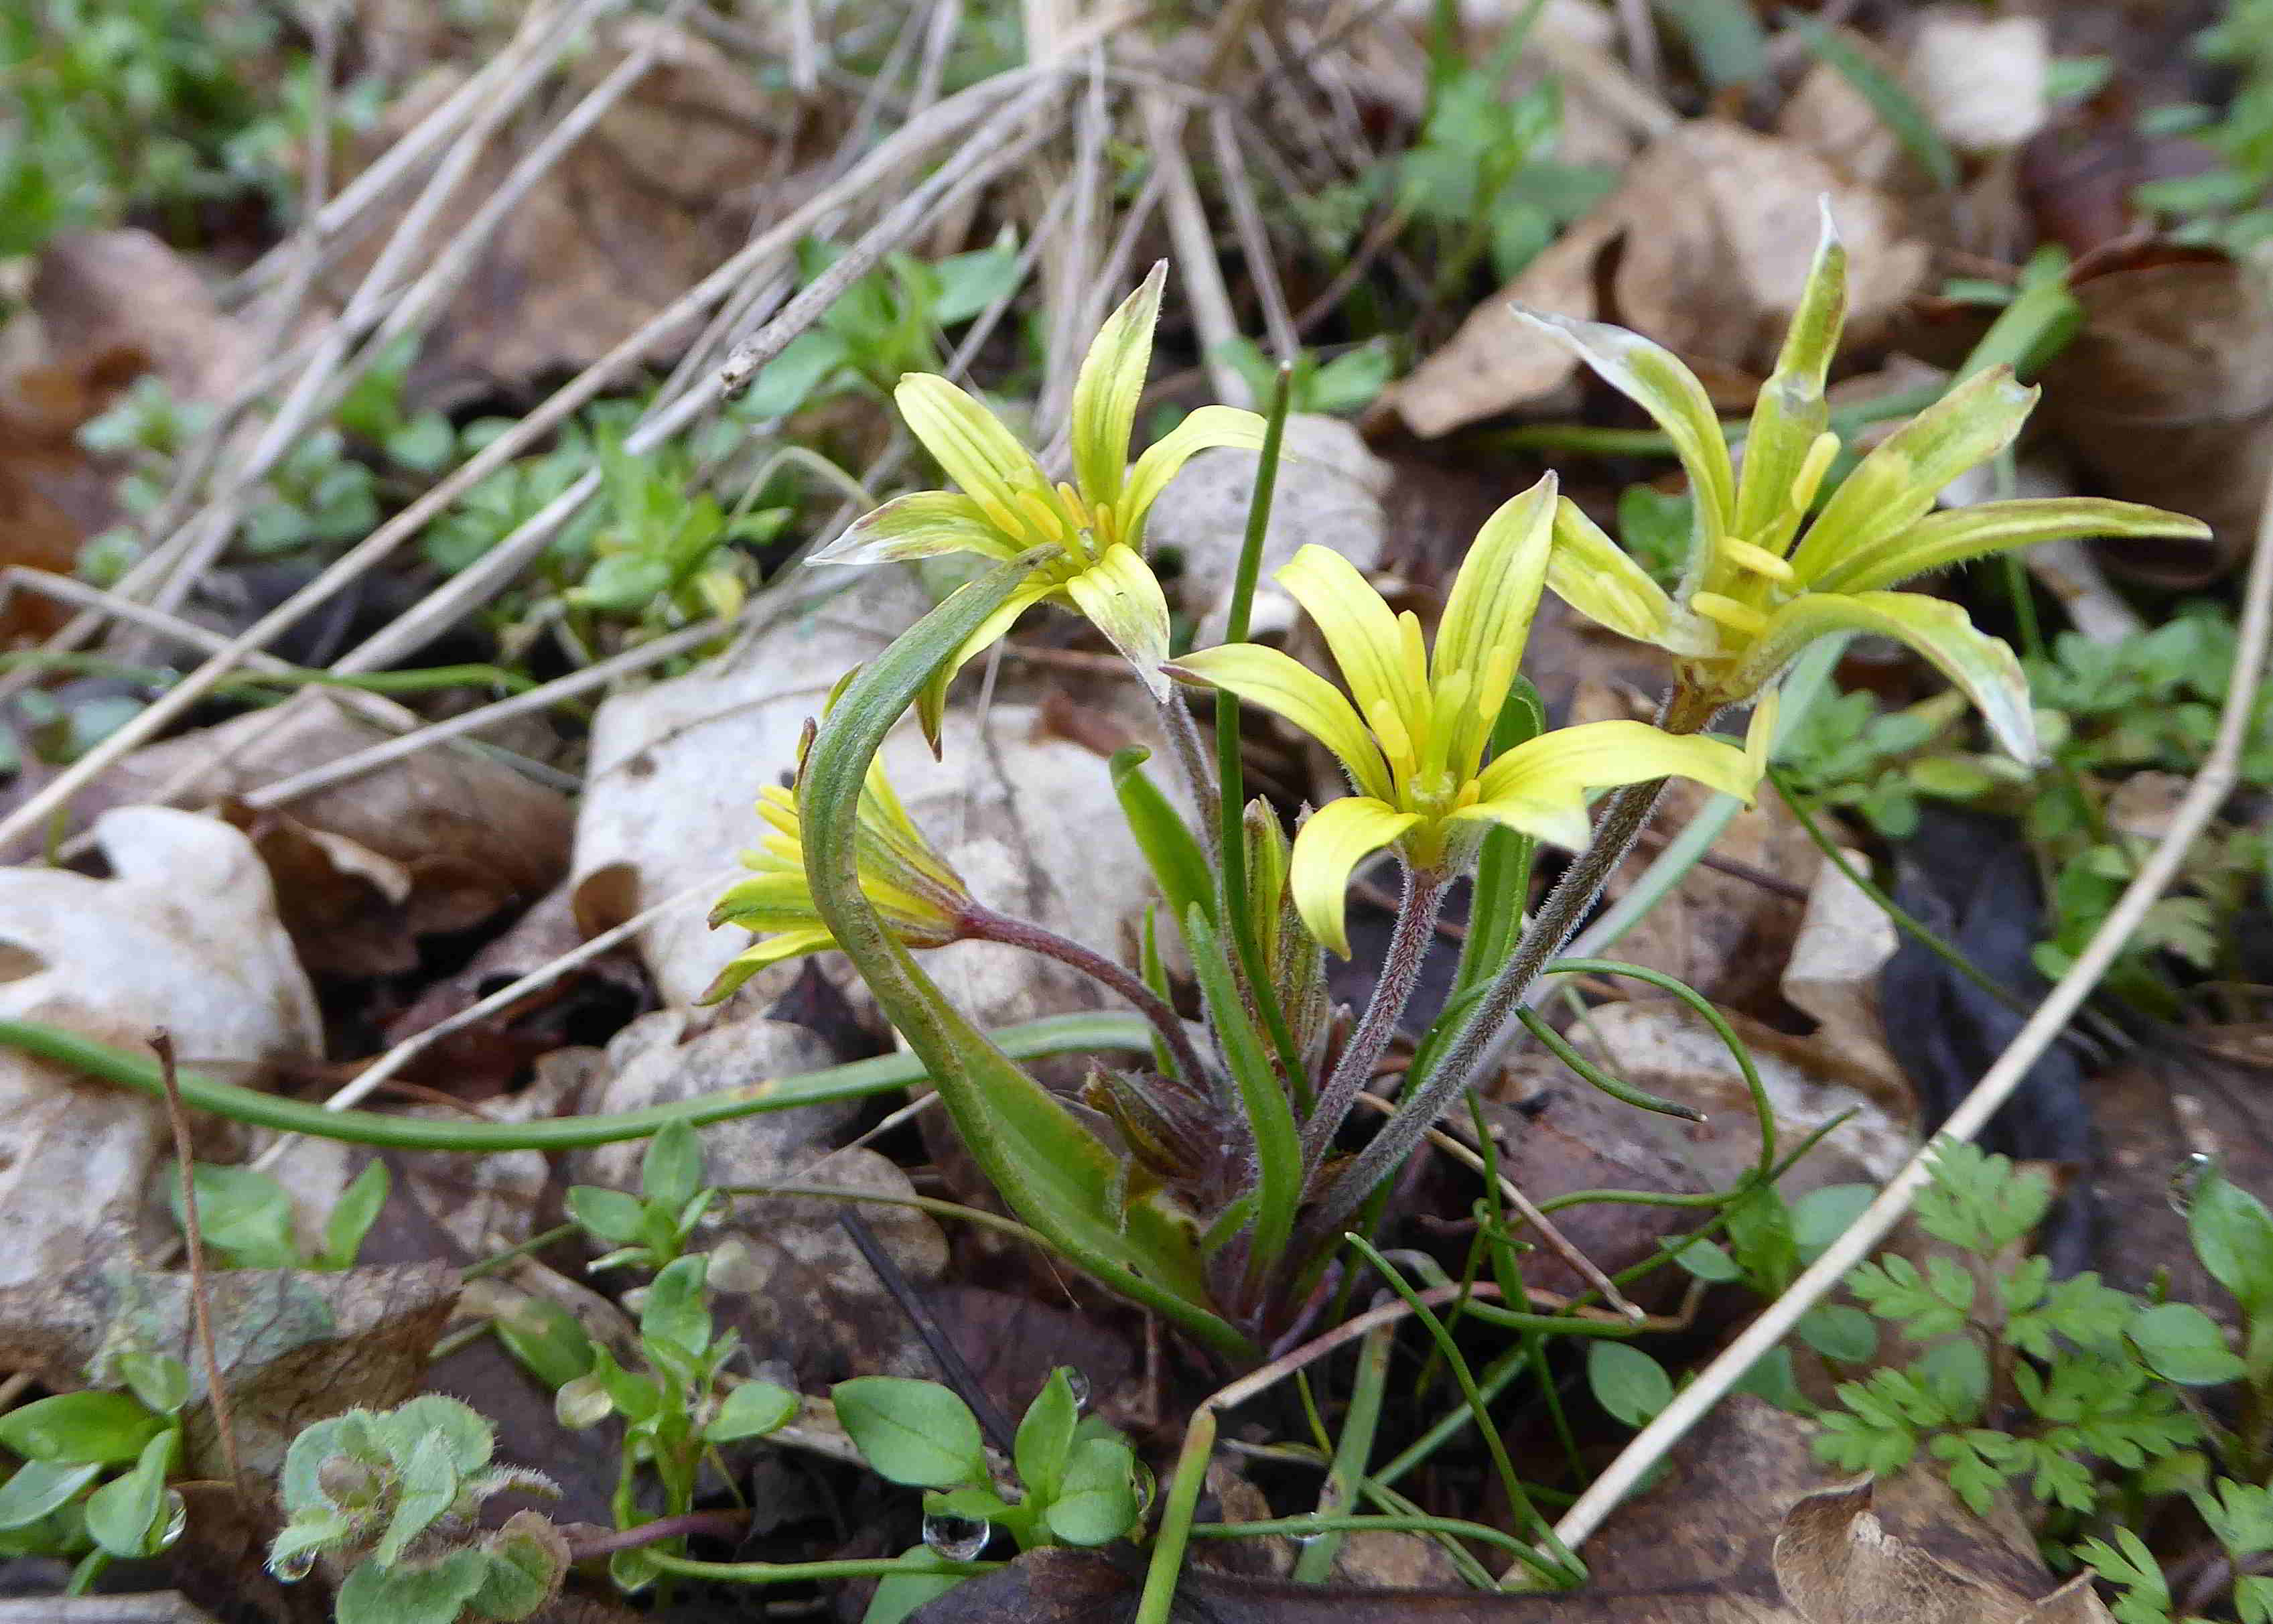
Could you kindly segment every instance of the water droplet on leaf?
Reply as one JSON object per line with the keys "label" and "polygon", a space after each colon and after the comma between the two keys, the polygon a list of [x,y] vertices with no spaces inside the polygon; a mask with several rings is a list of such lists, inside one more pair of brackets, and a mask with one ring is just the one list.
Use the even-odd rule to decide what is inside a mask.
{"label": "water droplet on leaf", "polygon": [[950,1561],[973,1560],[984,1551],[993,1534],[992,1524],[984,1520],[927,1512],[923,1518],[921,1532],[924,1544],[938,1555]]}
{"label": "water droplet on leaf", "polygon": [[1069,1367],[1066,1370],[1067,1384],[1076,1410],[1086,1408],[1091,1395],[1091,1385],[1088,1377],[1079,1370]]}
{"label": "water droplet on leaf", "polygon": [[2182,1160],[2170,1176],[2165,1197],[2172,1211],[2183,1219],[2190,1215],[2195,1195],[2204,1177],[2214,1170],[2213,1158],[2197,1152]]}
{"label": "water droplet on leaf", "polygon": [[305,1578],[312,1569],[317,1559],[317,1551],[312,1547],[288,1553],[269,1562],[269,1570],[280,1582],[289,1583],[296,1583]]}

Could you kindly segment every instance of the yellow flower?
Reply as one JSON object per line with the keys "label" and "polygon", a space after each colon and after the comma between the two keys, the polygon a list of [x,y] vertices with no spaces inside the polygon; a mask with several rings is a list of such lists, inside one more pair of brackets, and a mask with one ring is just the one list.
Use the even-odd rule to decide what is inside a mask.
{"label": "yellow flower", "polygon": [[1828,426],[1823,385],[1843,326],[1846,259],[1827,212],[1819,246],[1775,369],[1758,395],[1739,476],[1703,385],[1673,353],[1624,328],[1519,310],[1519,314],[1644,408],[1670,439],[1690,478],[1696,513],[1691,559],[1678,592],[1670,596],[1567,499],[1558,505],[1548,585],[1576,608],[1611,629],[1665,648],[1676,657],[1681,689],[1703,715],[1752,697],[1814,637],[1848,629],[1907,643],[1973,700],[2001,745],[2026,762],[2037,754],[2026,680],[2009,647],[1977,629],[1956,604],[1887,589],[1911,577],[1990,553],[2063,537],[2206,537],[2200,521],[2143,506],[2093,499],[2017,500],[1935,512],[1936,495],[1954,478],[2002,452],[2016,437],[2038,395],[1999,365],[1969,377],[1863,458],[1810,524],[1806,515],[1841,446]]}
{"label": "yellow flower", "polygon": [[1444,873],[1465,866],[1491,822],[1576,849],[1589,838],[1584,791],[1678,774],[1750,800],[1760,763],[1731,745],[1622,720],[1549,731],[1485,763],[1486,749],[1513,680],[1548,568],[1557,487],[1551,473],[1488,520],[1455,578],[1430,651],[1414,613],[1396,614],[1347,560],[1317,545],[1305,545],[1275,575],[1320,628],[1350,695],[1277,650],[1242,643],[1191,653],[1168,667],[1174,675],[1216,687],[1271,710],[1321,741],[1340,760],[1358,793],[1319,808],[1297,832],[1289,878],[1296,908],[1317,939],[1347,958],[1343,901],[1351,873],[1361,860],[1392,842],[1414,871]]}
{"label": "yellow flower", "polygon": [[[709,916],[712,929],[731,922],[759,934],[761,938],[726,966],[699,1002],[714,1004],[728,996],[761,969],[784,960],[837,946],[815,909],[808,884],[799,812],[792,791],[769,785],[761,791],[756,810],[773,829],[759,850],[743,853],[742,861],[754,875],[727,890]],[[968,890],[952,867],[931,847],[913,823],[877,762],[871,763],[859,803],[858,861],[861,888],[897,938],[909,948],[937,947],[960,939]]]}
{"label": "yellow flower", "polygon": [[1030,605],[1045,598],[1083,613],[1111,641],[1159,698],[1168,692],[1159,668],[1168,654],[1169,620],[1165,595],[1142,553],[1144,517],[1164,488],[1191,455],[1212,447],[1261,447],[1264,424],[1256,413],[1219,405],[1201,407],[1129,465],[1128,452],[1149,363],[1166,272],[1163,261],[1099,328],[1077,377],[1071,403],[1072,482],[1054,483],[1000,420],[976,399],[941,376],[904,374],[894,397],[909,428],[962,491],[919,492],[893,500],[863,517],[812,559],[813,563],[855,564],[963,553],[1008,561],[1039,547],[1053,548],[1024,585],[957,650],[919,701],[919,712],[934,746],[947,687],[960,666],[996,641]]}

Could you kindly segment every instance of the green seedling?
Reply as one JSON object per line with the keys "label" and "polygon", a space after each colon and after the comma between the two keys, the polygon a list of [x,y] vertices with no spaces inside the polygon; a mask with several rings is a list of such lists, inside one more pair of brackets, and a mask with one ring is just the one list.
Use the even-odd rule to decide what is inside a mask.
{"label": "green seedling", "polygon": [[187,1521],[184,1501],[170,1485],[183,1462],[183,1414],[191,1398],[189,1370],[171,1357],[130,1350],[116,1356],[115,1365],[126,1390],[86,1390],[34,1401],[0,1415],[0,1445],[19,1460],[0,1485],[0,1554],[78,1557],[68,1593],[84,1595],[111,1560],[142,1560],[160,1554],[179,1539]]}
{"label": "green seedling", "polygon": [[[1136,1529],[1152,1496],[1151,1480],[1127,1439],[1097,1416],[1082,1414],[1086,1387],[1077,1372],[1061,1366],[1054,1372],[1017,1425],[1013,1455],[1016,1487],[998,1487],[977,1418],[958,1395],[938,1383],[891,1377],[862,1378],[837,1385],[831,1392],[839,1421],[873,1469],[892,1482],[924,1489],[925,1543],[905,1553],[904,1561],[969,1561],[982,1553],[996,1527],[1009,1534],[1021,1551],[1052,1545],[1099,1546],[1128,1536]],[[896,1624],[922,1603],[961,1583],[958,1574],[916,1572],[886,1580],[866,1614],[862,1624]]]}
{"label": "green seedling", "polygon": [[484,1500],[501,1492],[557,1494],[557,1487],[539,1473],[491,1465],[494,1442],[490,1424],[469,1406],[446,1396],[425,1394],[388,1411],[354,1410],[304,1428],[288,1448],[280,1487],[288,1523],[272,1544],[267,1566],[279,1579],[296,1583],[326,1557],[344,1575],[335,1601],[339,1624],[458,1624],[460,1620],[527,1619],[558,1594],[569,1561],[567,1542],[548,1519],[532,1511],[517,1512],[494,1531],[483,1531],[477,1520]]}
{"label": "green seedling", "polygon": [[[346,1188],[327,1218],[322,1244],[311,1253],[303,1253],[296,1240],[293,1203],[283,1187],[267,1175],[249,1168],[199,1163],[193,1174],[200,1234],[205,1247],[222,1267],[236,1268],[306,1268],[330,1272],[353,1267],[364,1238],[384,1205],[390,1189],[390,1175],[385,1162],[372,1160]],[[167,1193],[178,1223],[183,1214],[179,1184],[171,1184]]]}

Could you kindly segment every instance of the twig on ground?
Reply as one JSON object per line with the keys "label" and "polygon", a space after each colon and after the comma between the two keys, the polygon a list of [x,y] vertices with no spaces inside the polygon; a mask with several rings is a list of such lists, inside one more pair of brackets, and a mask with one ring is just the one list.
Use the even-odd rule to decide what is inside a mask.
{"label": "twig on ground", "polygon": [[158,1058],[179,1172],[193,1322],[207,1380],[207,1394],[215,1425],[219,1445],[231,1480],[241,1498],[246,1494],[248,1483],[238,1451],[229,1400],[214,1335],[194,1177],[194,1162],[189,1126],[179,1088],[175,1051],[169,1034],[162,1030],[152,1034],[148,1044]]}

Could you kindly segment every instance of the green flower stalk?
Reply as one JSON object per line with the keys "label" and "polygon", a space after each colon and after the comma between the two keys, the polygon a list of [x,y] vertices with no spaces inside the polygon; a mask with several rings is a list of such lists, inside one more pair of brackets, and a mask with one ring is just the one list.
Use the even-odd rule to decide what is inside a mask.
{"label": "green flower stalk", "polygon": [[1972,700],[2001,746],[2026,763],[2038,755],[2026,680],[2009,646],[1976,628],[1956,604],[1888,588],[1977,557],[2065,537],[2206,538],[2202,522],[2149,507],[2096,499],[2017,500],[1936,512],[1936,495],[1953,480],[2010,447],[2040,393],[1998,365],[1969,377],[1864,456],[1810,523],[1808,514],[1842,445],[1828,427],[1824,384],[1844,324],[1845,255],[1827,214],[1808,281],[1773,373],[1759,389],[1738,472],[1703,385],[1673,353],[1624,328],[1519,310],[1517,313],[1642,407],[1670,438],[1692,485],[1696,516],[1691,557],[1680,589],[1670,596],[1567,499],[1558,504],[1548,584],[1575,608],[1612,630],[1665,648],[1677,660],[1677,697],[1667,724],[1685,732],[1758,694],[1815,637],[1844,630],[1876,634],[1908,643]]}
{"label": "green flower stalk", "polygon": [[1028,606],[1046,599],[1086,616],[1124,657],[1159,701],[1170,694],[1159,669],[1168,655],[1169,618],[1164,592],[1144,556],[1143,532],[1147,512],[1176,472],[1197,451],[1218,447],[1261,447],[1264,422],[1254,412],[1219,405],[1200,407],[1130,464],[1128,453],[1150,359],[1167,268],[1164,260],[1099,328],[1077,377],[1071,403],[1072,482],[1052,482],[1035,458],[985,405],[942,377],[924,373],[904,374],[894,395],[907,426],[962,490],[916,492],[888,502],[860,519],[809,560],[816,564],[859,564],[962,553],[1007,561],[1039,546],[1052,550],[1002,605],[947,661],[918,700],[919,716],[935,750],[947,688],[960,667],[1001,637]]}

